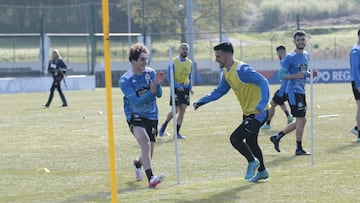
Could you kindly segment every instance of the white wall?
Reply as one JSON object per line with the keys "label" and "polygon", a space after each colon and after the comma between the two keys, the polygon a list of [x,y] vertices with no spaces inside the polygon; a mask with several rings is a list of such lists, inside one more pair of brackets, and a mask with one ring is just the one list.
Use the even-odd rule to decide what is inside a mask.
{"label": "white wall", "polygon": [[[18,93],[39,92],[48,92],[52,84],[53,79],[50,77],[34,77],[32,78],[0,78],[0,94],[11,93]],[[63,90],[95,90],[95,76],[93,75],[89,76],[85,75],[76,75],[70,76],[65,77],[66,82],[68,87],[65,87],[63,80],[61,83]]]}

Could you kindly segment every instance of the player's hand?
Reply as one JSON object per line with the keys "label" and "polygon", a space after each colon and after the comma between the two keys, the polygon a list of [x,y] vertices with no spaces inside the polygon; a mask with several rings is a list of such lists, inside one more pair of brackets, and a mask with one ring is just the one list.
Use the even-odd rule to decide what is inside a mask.
{"label": "player's hand", "polygon": [[150,90],[152,94],[155,94],[157,91],[157,84],[155,83],[151,80],[150,81]]}
{"label": "player's hand", "polygon": [[183,92],[184,90],[184,88],[180,87],[176,89],[178,90],[177,91]]}
{"label": "player's hand", "polygon": [[318,75],[318,70],[314,69],[313,72],[313,77],[317,77]]}
{"label": "player's hand", "polygon": [[256,108],[255,111],[255,115],[260,115],[261,113],[261,111],[260,110]]}
{"label": "player's hand", "polygon": [[197,110],[200,106],[199,107],[198,103],[193,103],[194,110]]}
{"label": "player's hand", "polygon": [[194,91],[192,90],[190,90],[191,95],[195,94],[194,93]]}
{"label": "player's hand", "polygon": [[299,71],[299,72],[295,74],[295,78],[300,79],[304,78],[304,73],[305,75],[304,71]]}
{"label": "player's hand", "polygon": [[156,84],[160,84],[164,82],[165,80],[165,73],[163,72],[158,72],[157,74],[156,72],[155,82]]}

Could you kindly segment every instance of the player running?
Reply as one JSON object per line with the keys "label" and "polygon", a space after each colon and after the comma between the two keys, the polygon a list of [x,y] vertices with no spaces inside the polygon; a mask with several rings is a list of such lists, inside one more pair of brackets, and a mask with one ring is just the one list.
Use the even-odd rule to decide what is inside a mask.
{"label": "player running", "polygon": [[[235,149],[239,151],[248,161],[248,165],[245,177],[249,182],[256,182],[262,179],[267,179],[269,174],[265,167],[262,152],[258,144],[258,137],[259,129],[266,121],[268,114],[269,89],[268,82],[262,75],[258,73],[246,64],[233,58],[234,51],[231,42],[226,42],[217,45],[214,48],[216,59],[220,66],[223,70],[219,84],[211,93],[203,97],[194,103],[194,110],[205,104],[216,100],[223,96],[231,89],[233,90],[241,106],[243,113],[243,121],[231,135],[230,138],[231,143]],[[259,171],[256,173],[256,168]]]}
{"label": "player running", "polygon": [[136,179],[139,181],[143,180],[143,176],[141,168],[143,165],[148,181],[149,188],[154,188],[163,181],[165,175],[155,176],[153,174],[151,162],[153,154],[157,134],[158,116],[158,109],[156,99],[162,97],[162,89],[160,84],[165,80],[165,73],[156,73],[154,69],[147,67],[148,53],[148,49],[142,44],[138,43],[131,46],[129,52],[129,60],[132,66],[132,68],[122,75],[119,82],[119,85],[124,95],[124,110],[130,130],[135,137],[141,148],[141,155],[139,159],[132,161],[135,167]]}
{"label": "player running", "polygon": [[[173,63],[169,65],[168,69],[167,76],[168,81],[170,81],[170,67],[173,67],[174,79],[176,113],[178,113],[177,122],[177,139],[183,139],[187,138],[179,133],[183,121],[185,112],[187,107],[190,103],[190,97],[189,93],[193,94],[192,85],[192,61],[187,58],[189,50],[189,45],[186,43],[181,43],[179,47],[179,52],[180,52],[179,56],[173,59]],[[159,133],[161,137],[164,135],[169,136],[170,134],[165,131],[168,124],[173,116],[172,112],[170,111],[167,116],[166,120],[162,125]],[[172,105],[172,99],[170,96],[170,105]]]}
{"label": "player running", "polygon": [[[276,91],[270,103],[269,114],[269,115],[266,122],[262,127],[262,129],[266,130],[271,129],[271,121],[275,113],[275,107],[279,105],[284,112],[287,118],[287,122],[288,124],[292,122],[293,121],[293,117],[289,112],[284,102],[288,100],[286,91],[287,85],[287,80],[282,80],[280,88]],[[276,48],[276,49],[280,62],[285,58],[286,54],[286,49],[285,47],[281,45]]]}
{"label": "player running", "polygon": [[[295,122],[287,125],[283,131],[281,131],[275,135],[270,137],[271,142],[273,143],[276,151],[280,152],[279,143],[282,137],[296,129],[296,142],[297,146],[296,148],[295,155],[310,155],[302,148],[302,141],[303,133],[306,122],[306,110],[307,108],[305,94],[305,88],[306,78],[311,76],[309,75],[312,74],[308,71],[309,55],[304,49],[307,43],[306,34],[304,31],[296,31],[293,36],[296,49],[288,54],[286,56],[282,62],[282,67],[279,74],[279,79],[288,81],[287,90],[288,96],[288,100],[291,110],[292,115],[296,118]],[[317,75],[317,71],[312,72],[315,78]]]}
{"label": "player running", "polygon": [[351,132],[357,136],[357,142],[360,142],[360,28],[358,31],[358,41],[352,48],[350,53],[350,57],[351,77],[351,81],[353,93],[357,104],[356,123],[357,123],[355,127],[351,129]]}

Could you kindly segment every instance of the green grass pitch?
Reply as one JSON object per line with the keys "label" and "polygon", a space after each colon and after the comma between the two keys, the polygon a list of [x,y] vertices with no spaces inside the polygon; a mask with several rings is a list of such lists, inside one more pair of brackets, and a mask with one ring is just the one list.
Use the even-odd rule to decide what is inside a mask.
{"label": "green grass pitch", "polygon": [[[278,108],[272,123],[272,129],[268,131],[261,131],[259,138],[270,177],[267,181],[256,184],[249,183],[243,180],[247,164],[245,160],[229,143],[229,135],[241,123],[242,113],[239,105],[232,92],[217,101],[202,107],[196,112],[188,107],[182,131],[189,139],[179,141],[179,149],[181,172],[181,185],[176,184],[174,143],[170,137],[158,138],[153,164],[155,174],[163,173],[167,176],[164,182],[156,189],[148,189],[146,182],[135,182],[132,159],[139,155],[139,148],[134,138],[129,132],[122,109],[122,95],[119,89],[113,88],[113,102],[118,194],[119,202],[360,202],[358,189],[360,178],[358,170],[360,149],[360,144],[355,142],[356,138],[347,132],[355,124],[355,104],[349,84],[314,84],[315,165],[311,167],[310,156],[294,157],[295,143],[295,133],[288,134],[281,142],[281,154],[275,151],[268,138],[286,125],[285,114]],[[47,99],[48,93],[0,95],[1,114],[0,119],[0,202],[109,202],[110,196],[106,109],[104,88],[95,91],[65,92],[69,103],[68,109],[59,107],[61,103],[57,94],[50,109],[41,108],[41,104]],[[158,100],[161,124],[170,109],[168,105],[169,89],[164,86],[162,98]],[[194,87],[195,92],[192,101],[211,91],[213,86]],[[303,139],[305,149],[310,151],[309,121]],[[47,167],[51,173],[40,173],[36,171],[41,167]],[[330,114],[337,114],[337,117],[319,117]],[[279,86],[271,86],[271,97],[275,89]],[[172,122],[167,129],[172,133]],[[99,115],[97,111],[103,111],[104,115]],[[309,91],[307,101],[310,104]]]}

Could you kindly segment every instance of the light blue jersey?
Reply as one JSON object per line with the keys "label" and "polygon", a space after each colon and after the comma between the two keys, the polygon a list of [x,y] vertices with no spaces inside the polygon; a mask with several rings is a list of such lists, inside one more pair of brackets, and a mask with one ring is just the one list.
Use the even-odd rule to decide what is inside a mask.
{"label": "light blue jersey", "polygon": [[155,94],[152,94],[150,90],[150,81],[155,84],[155,78],[156,74],[155,70],[147,66],[144,71],[139,75],[133,74],[132,68],[122,75],[119,81],[119,85],[124,95],[124,113],[125,111],[127,121],[129,121],[132,116],[144,117],[150,120],[158,120],[158,109],[156,101],[156,97],[160,98],[162,96],[162,92],[161,85],[157,85],[157,90]]}
{"label": "light blue jersey", "polygon": [[360,87],[360,46],[359,44],[355,44],[352,48],[350,54],[350,61],[351,81],[354,81],[355,83],[355,87],[358,88]]}
{"label": "light blue jersey", "polygon": [[305,86],[308,69],[309,57],[309,55],[305,50],[304,53],[298,53],[295,51],[293,51],[288,54],[287,55],[282,62],[282,68],[280,71],[280,79],[284,81],[286,73],[287,74],[296,74],[300,71],[304,71],[304,77],[300,79],[295,79],[287,80],[287,87],[286,92],[289,93],[294,93],[305,94]]}

